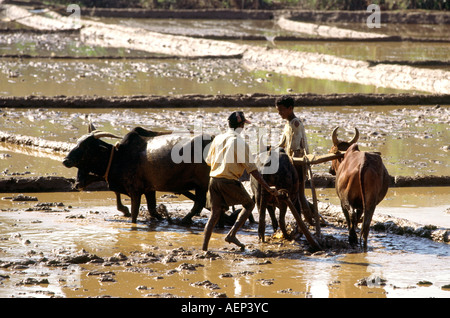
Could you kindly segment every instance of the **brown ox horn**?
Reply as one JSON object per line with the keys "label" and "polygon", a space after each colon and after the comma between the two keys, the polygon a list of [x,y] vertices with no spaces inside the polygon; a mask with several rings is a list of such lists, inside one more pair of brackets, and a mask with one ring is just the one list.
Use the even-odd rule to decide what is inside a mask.
{"label": "brown ox horn", "polygon": [[93,136],[95,139],[106,138],[113,138],[122,139],[122,137],[120,137],[111,133],[99,131],[95,131],[94,133],[93,131]]}
{"label": "brown ox horn", "polygon": [[353,138],[351,138],[353,139],[348,142],[351,144],[353,144],[357,142],[359,138],[359,131],[355,126],[355,133]]}
{"label": "brown ox horn", "polygon": [[339,127],[338,125],[336,128],[335,127],[332,133],[332,137],[333,145],[336,146],[339,144],[339,141],[337,137],[337,131]]}

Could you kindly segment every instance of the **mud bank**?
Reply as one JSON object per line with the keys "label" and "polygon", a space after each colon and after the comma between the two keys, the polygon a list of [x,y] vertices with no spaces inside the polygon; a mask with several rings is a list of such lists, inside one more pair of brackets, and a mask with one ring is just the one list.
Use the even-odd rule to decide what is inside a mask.
{"label": "mud bank", "polygon": [[345,29],[323,25],[318,25],[318,24],[293,21],[284,17],[280,17],[276,23],[283,29],[300,33],[305,33],[321,37],[324,36],[332,38],[336,38],[357,39],[361,40],[387,38],[388,36],[383,34],[364,32],[357,31]]}
{"label": "mud bank", "polygon": [[[66,18],[60,19],[53,19],[37,15],[24,8],[18,6],[10,5],[3,5],[2,8],[6,17],[8,21],[13,22],[17,22],[31,28],[42,30],[55,31],[60,30],[65,31],[69,31],[78,30],[81,26],[78,22],[73,19]],[[47,9],[41,11],[47,13],[50,11]]]}
{"label": "mud bank", "polygon": [[[280,95],[262,94],[214,95],[198,95],[194,94],[167,96],[144,95],[130,96],[55,96],[51,97],[39,96],[16,97],[12,96],[0,96],[0,107],[13,108],[135,108],[193,108],[216,107],[264,107],[273,106],[276,99]],[[450,105],[450,94],[444,94],[350,94],[307,94],[289,94],[296,100],[296,106],[349,106],[372,105]]]}
{"label": "mud bank", "polygon": [[[18,177],[2,178],[0,180],[0,192],[7,193],[22,193],[55,192],[66,192],[79,191],[74,189],[75,179],[55,176],[42,176],[40,177],[28,177],[22,178]],[[87,187],[86,191],[104,191],[108,190],[106,182],[97,182]]]}
{"label": "mud bank", "polygon": [[[331,11],[291,10],[287,9],[283,10],[244,10],[222,9],[205,9],[201,10],[195,9],[175,10],[149,9],[130,9],[108,8],[81,8],[81,14],[86,16],[132,18],[172,19],[253,19],[264,20],[275,19],[281,16],[286,15],[295,20],[319,23],[331,23],[340,22],[365,23],[370,13],[363,11]],[[450,13],[433,11],[432,12],[420,11],[383,11],[381,17],[381,23],[388,23],[427,24],[450,24]],[[55,10],[62,14],[65,14],[66,7]]]}
{"label": "mud bank", "polygon": [[[175,9],[171,10],[157,9],[111,8],[85,8],[81,8],[81,15],[85,16],[98,17],[138,18],[141,19],[213,19],[222,20],[226,19],[241,20],[272,20],[276,16],[282,12],[267,10],[248,10],[226,9]],[[65,8],[61,9],[55,10],[61,14],[65,14]]]}
{"label": "mud bank", "polygon": [[[368,17],[371,13],[364,11],[290,11],[290,19],[298,21],[303,21],[321,23],[339,23],[343,22],[354,23],[366,23]],[[400,24],[450,24],[450,13],[434,11],[430,12],[424,11],[382,11],[381,16],[381,23],[387,23],[391,24],[395,23]]]}
{"label": "mud bank", "polygon": [[69,152],[75,145],[70,143],[64,142],[60,142],[44,140],[40,138],[30,136],[26,136],[14,134],[9,133],[4,131],[0,131],[0,142],[4,142],[10,144],[21,145],[34,148],[38,150],[45,151],[63,153]]}
{"label": "mud bank", "polygon": [[273,49],[261,51],[261,49],[249,48],[244,54],[243,61],[244,65],[250,70],[261,70],[305,78],[314,78],[340,81],[400,89],[414,90],[442,94],[450,92],[450,72],[439,70],[430,70],[402,65],[380,64],[372,66],[369,62],[353,60],[322,54],[302,52],[295,52],[288,50]]}
{"label": "mud bank", "polygon": [[167,35],[128,27],[89,23],[90,27],[81,29],[81,35],[86,43],[106,47],[121,47],[146,51],[154,53],[188,56],[203,56],[220,55],[227,56],[239,54],[243,54],[242,61],[245,67],[251,70],[261,70],[305,78],[316,78],[326,80],[332,80],[406,90],[415,90],[433,93],[448,93],[450,89],[450,72],[439,70],[424,69],[401,65],[382,64],[372,65],[368,62],[352,60],[329,55],[278,49],[270,49],[248,45],[241,45],[229,42]]}

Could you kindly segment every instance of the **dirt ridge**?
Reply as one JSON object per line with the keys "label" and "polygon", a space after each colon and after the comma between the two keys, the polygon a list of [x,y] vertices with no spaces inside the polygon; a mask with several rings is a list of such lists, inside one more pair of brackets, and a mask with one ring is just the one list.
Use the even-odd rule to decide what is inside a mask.
{"label": "dirt ridge", "polygon": [[[63,95],[55,96],[0,96],[0,107],[11,108],[192,108],[215,107],[266,107],[273,106],[276,99],[280,95],[255,93],[255,94],[213,95],[191,94],[167,96],[155,95],[109,96],[67,96]],[[301,94],[289,94],[296,102],[296,106],[351,106],[384,105],[450,105],[450,94],[321,94],[303,93]]]}
{"label": "dirt ridge", "polygon": [[[287,15],[295,20],[308,22],[325,23],[346,22],[361,23],[365,23],[370,13],[366,11],[343,11],[332,10],[328,11],[312,10],[285,9],[273,10],[252,10],[246,9],[242,10],[234,9],[173,9],[169,10],[161,9],[113,8],[90,8],[82,7],[81,14],[86,16],[105,17],[137,18],[158,19],[242,19],[271,20],[283,15]],[[450,12],[414,10],[406,11],[382,11],[381,19],[381,23],[426,24],[450,24]],[[55,9],[61,14],[67,14],[64,8]]]}

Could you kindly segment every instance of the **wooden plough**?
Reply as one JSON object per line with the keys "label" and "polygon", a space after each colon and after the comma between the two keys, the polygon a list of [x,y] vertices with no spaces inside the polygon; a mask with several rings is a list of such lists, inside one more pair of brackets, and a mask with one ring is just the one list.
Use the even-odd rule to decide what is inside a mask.
{"label": "wooden plough", "polygon": [[341,158],[344,156],[345,152],[338,152],[336,153],[331,153],[323,155],[319,155],[309,154],[302,157],[297,158],[293,157],[292,159],[294,163],[294,165],[311,165],[323,163],[328,161],[332,161],[332,160]]}
{"label": "wooden plough", "polygon": [[[319,236],[321,235],[320,224],[320,216],[319,216],[317,199],[311,165],[323,163],[337,159],[342,158],[345,154],[345,152],[338,152],[322,155],[317,155],[309,154],[302,157],[297,158],[295,157],[291,158],[295,166],[305,166],[309,175],[310,183],[312,194],[314,210],[314,216],[316,228],[316,235]],[[290,199],[287,197],[287,193],[280,194],[279,200],[285,200],[294,216],[300,228],[307,239],[311,246],[317,250],[321,250],[322,249],[320,245],[316,239],[309,232],[307,227],[301,219],[300,214],[296,210]]]}

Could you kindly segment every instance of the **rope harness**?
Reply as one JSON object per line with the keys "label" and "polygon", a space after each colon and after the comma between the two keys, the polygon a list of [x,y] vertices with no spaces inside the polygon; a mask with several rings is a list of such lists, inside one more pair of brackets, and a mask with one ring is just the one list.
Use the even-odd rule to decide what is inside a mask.
{"label": "rope harness", "polygon": [[108,178],[109,174],[113,159],[115,150],[118,148],[119,142],[117,142],[111,149],[109,160],[105,173],[103,177],[106,182],[108,183]]}

